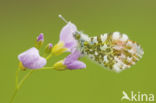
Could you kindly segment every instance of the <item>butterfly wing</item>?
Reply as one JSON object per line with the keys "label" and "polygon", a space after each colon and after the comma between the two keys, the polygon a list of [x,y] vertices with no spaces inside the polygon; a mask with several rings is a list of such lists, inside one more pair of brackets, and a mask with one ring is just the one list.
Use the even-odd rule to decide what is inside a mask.
{"label": "butterfly wing", "polygon": [[133,41],[129,40],[127,35],[126,34],[122,34],[118,32],[114,32],[112,33],[108,33],[93,37],[89,37],[84,34],[81,33],[77,39],[80,45],[79,47],[82,53],[82,54],[86,55],[91,59],[96,62],[103,65],[103,66],[112,70],[114,70],[118,72],[125,69],[130,67],[136,63],[142,56],[144,53],[140,45]]}

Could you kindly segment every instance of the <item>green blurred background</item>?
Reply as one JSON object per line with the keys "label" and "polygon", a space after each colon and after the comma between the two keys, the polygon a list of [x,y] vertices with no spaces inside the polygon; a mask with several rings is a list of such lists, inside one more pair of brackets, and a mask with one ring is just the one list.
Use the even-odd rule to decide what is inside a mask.
{"label": "green blurred background", "polygon": [[42,71],[34,72],[32,76],[27,80],[18,93],[14,102],[15,103],[120,103],[123,90],[129,93],[133,91],[137,93],[139,91],[142,93],[152,93],[156,95],[156,69],[155,65],[156,57],[156,0],[0,0],[0,70],[0,103],[8,103],[15,87],[15,73],[18,63],[17,55],[34,45],[34,40],[39,33],[44,32],[46,41],[44,43],[52,42],[53,44],[57,43],[60,31],[65,24],[58,18],[58,14],[62,14],[66,19],[71,21],[76,24],[78,28],[91,36],[103,33],[117,31],[128,34],[129,38],[141,44],[145,52],[143,58],[136,65],[131,67],[132,68],[119,73],[111,72],[96,64],[86,58],[81,59],[87,64],[87,68],[83,70],[67,71],[63,71],[61,72],[53,70],[49,71]]}

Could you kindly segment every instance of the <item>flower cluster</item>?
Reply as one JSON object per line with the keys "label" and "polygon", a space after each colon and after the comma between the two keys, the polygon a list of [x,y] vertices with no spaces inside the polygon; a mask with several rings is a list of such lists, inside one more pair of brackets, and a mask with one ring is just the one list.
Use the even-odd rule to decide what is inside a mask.
{"label": "flower cluster", "polygon": [[52,68],[56,69],[57,70],[64,70],[68,69],[70,70],[77,69],[81,69],[86,68],[86,64],[78,60],[80,58],[81,54],[79,50],[77,49],[77,45],[78,45],[76,40],[73,35],[77,30],[76,26],[70,22],[68,22],[62,29],[60,34],[60,38],[59,42],[55,45],[54,46],[50,43],[46,46],[45,50],[45,54],[47,54],[49,55],[45,58],[40,56],[39,51],[44,41],[44,36],[42,32],[37,38],[35,45],[35,47],[33,47],[28,50],[27,50],[19,55],[18,58],[20,62],[20,67],[22,70],[29,69],[38,69],[42,68],[47,64],[47,60],[51,58],[53,55],[56,56],[57,56],[65,52],[70,52],[71,54],[64,59],[55,63]]}

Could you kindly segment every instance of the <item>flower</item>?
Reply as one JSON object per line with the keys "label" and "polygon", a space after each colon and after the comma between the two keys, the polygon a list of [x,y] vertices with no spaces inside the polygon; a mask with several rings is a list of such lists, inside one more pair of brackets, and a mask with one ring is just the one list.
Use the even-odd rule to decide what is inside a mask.
{"label": "flower", "polygon": [[40,56],[39,53],[38,49],[37,49],[34,47],[33,47],[28,50],[24,52],[19,55],[18,56],[19,61],[20,61],[25,68],[32,69],[37,69],[41,68],[46,65],[47,62],[46,59]]}
{"label": "flower", "polygon": [[59,42],[55,45],[52,51],[53,54],[58,55],[62,54],[62,53],[67,51],[71,51],[71,49],[76,47],[77,46],[77,42],[73,36],[73,34],[77,31],[77,27],[73,24],[70,22],[68,22],[62,29],[60,33],[60,38]]}
{"label": "flower", "polygon": [[66,65],[68,69],[79,69],[86,68],[86,64],[78,60],[81,55],[80,51],[78,50],[74,49],[70,55],[66,57],[64,61],[64,65]]}
{"label": "flower", "polygon": [[79,51],[75,49],[73,49],[71,54],[66,57],[65,59],[58,62],[54,65],[54,68],[57,70],[63,70],[68,69],[72,70],[77,69],[81,69],[86,68],[86,64],[78,60],[79,59],[81,55],[80,51]]}
{"label": "flower", "polygon": [[73,24],[71,22],[67,22],[69,23],[65,26],[63,28],[61,31],[60,36],[60,41],[62,41],[63,42],[65,47],[69,49],[71,49],[77,45],[77,43],[74,37],[73,38],[73,33],[75,33],[77,31],[77,27]]}

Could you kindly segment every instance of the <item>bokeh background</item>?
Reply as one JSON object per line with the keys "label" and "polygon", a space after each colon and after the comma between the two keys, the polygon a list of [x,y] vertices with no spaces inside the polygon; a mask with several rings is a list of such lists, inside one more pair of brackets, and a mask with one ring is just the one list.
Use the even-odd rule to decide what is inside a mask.
{"label": "bokeh background", "polygon": [[128,34],[129,38],[136,41],[141,44],[145,52],[143,58],[133,67],[120,73],[111,72],[96,64],[86,58],[81,59],[87,64],[87,68],[83,70],[65,71],[60,72],[54,70],[34,72],[32,76],[27,80],[18,93],[14,102],[15,103],[120,103],[123,90],[130,94],[131,91],[145,93],[152,93],[156,95],[156,25],[156,0],[0,0],[0,103],[8,103],[15,87],[15,73],[18,63],[17,55],[22,52],[30,48],[34,45],[34,41],[37,35],[41,32],[45,34],[45,44],[51,42],[54,44],[59,40],[59,35],[61,28],[66,24],[58,18],[58,14],[62,14],[66,19],[71,21],[76,24],[78,28],[91,36],[97,35],[108,32],[119,31]]}

